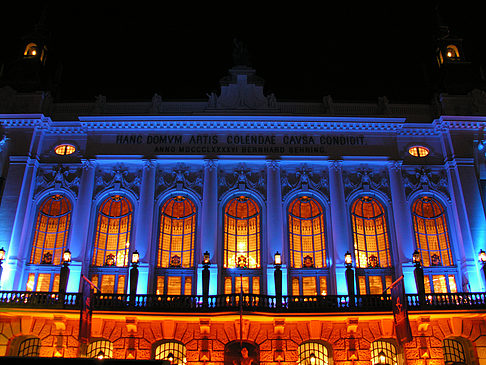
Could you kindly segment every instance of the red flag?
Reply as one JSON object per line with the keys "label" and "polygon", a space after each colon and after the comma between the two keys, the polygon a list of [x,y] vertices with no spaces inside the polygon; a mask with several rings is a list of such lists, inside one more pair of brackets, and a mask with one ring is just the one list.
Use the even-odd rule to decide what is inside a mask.
{"label": "red flag", "polygon": [[79,331],[78,338],[80,345],[84,344],[87,345],[90,340],[91,331],[92,313],[92,297],[94,289],[95,288],[99,290],[94,284],[83,275],[82,276],[83,281],[82,288],[82,303],[80,316]]}
{"label": "red flag", "polygon": [[394,325],[397,339],[400,345],[409,342],[413,339],[410,325],[408,316],[407,303],[404,293],[405,293],[403,279],[403,275],[391,285],[392,306],[394,318]]}

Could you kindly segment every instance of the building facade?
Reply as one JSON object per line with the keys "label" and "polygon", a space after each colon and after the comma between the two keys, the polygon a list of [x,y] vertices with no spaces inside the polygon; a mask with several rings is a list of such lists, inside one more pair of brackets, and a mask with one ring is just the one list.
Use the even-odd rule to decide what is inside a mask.
{"label": "building facade", "polygon": [[[484,196],[484,129],[486,122],[486,98],[480,89],[461,95],[442,94],[433,104],[391,104],[383,97],[373,104],[337,103],[327,96],[320,102],[278,102],[273,95],[264,95],[262,82],[251,67],[236,65],[222,81],[220,93],[200,102],[164,101],[157,94],[147,103],[110,103],[100,94],[93,103],[54,103],[47,92],[19,92],[4,86],[0,105],[2,174],[0,246],[5,250],[1,273],[0,348],[1,356],[94,357],[100,355],[121,359],[164,359],[176,364],[195,363],[401,364],[486,363],[485,278],[478,254],[486,248]],[[413,340],[402,343],[397,337],[389,289],[403,279]],[[80,341],[82,290],[87,278],[94,288],[89,342]],[[416,277],[417,266],[424,272],[422,281]],[[352,281],[347,280],[347,267],[353,272]],[[344,262],[349,252],[353,263]]]}

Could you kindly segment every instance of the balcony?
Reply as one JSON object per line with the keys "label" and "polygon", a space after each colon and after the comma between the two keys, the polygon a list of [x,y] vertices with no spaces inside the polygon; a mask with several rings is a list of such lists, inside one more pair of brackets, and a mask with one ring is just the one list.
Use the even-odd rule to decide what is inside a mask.
{"label": "balcony", "polygon": [[[391,295],[356,295],[353,299],[346,295],[308,296],[285,296],[279,297],[256,294],[231,294],[213,295],[206,297],[199,295],[140,295],[95,293],[92,298],[92,307],[94,311],[172,312],[176,313],[191,312],[205,313],[224,312],[237,312],[241,310],[248,312],[286,313],[318,313],[377,312],[392,311]],[[0,291],[0,308],[64,309],[69,310],[81,309],[82,293],[35,292],[27,291]],[[418,294],[405,294],[409,311],[454,310],[486,310],[486,293],[449,293],[445,294],[428,294],[421,301]]]}

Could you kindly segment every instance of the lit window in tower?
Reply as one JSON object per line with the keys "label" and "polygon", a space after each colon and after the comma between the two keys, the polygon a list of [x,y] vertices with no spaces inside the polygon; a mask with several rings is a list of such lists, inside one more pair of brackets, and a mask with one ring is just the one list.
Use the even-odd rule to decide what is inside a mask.
{"label": "lit window in tower", "polygon": [[35,264],[49,264],[60,265],[62,256],[66,246],[71,220],[71,214],[72,210],[70,201],[65,197],[61,195],[53,195],[43,200],[37,213],[36,223],[32,245],[32,249],[30,263]]}
{"label": "lit window in tower", "polygon": [[169,199],[162,205],[159,232],[158,259],[157,266],[166,268],[171,267],[179,267],[188,268],[193,266],[194,258],[194,245],[196,229],[196,209],[194,203],[189,199],[182,196],[177,196]]}
{"label": "lit window in tower", "polygon": [[132,204],[127,198],[119,195],[115,195],[106,199],[101,203],[97,214],[94,251],[92,263],[93,266],[107,266],[126,267],[128,264],[128,257],[133,214]]}
{"label": "lit window in tower", "polygon": [[424,196],[415,200],[412,206],[412,214],[416,244],[421,254],[422,263],[425,267],[442,266],[452,266],[453,264],[449,238],[448,227],[445,214],[445,210],[440,202],[432,197]]}
{"label": "lit window in tower", "polygon": [[361,268],[385,268],[391,266],[388,232],[385,212],[381,203],[376,199],[367,196],[363,196],[355,200],[352,206],[351,210],[353,234],[356,262],[356,267]]}
{"label": "lit window in tower", "polygon": [[261,224],[260,209],[254,200],[245,196],[242,196],[232,199],[226,204],[224,218],[224,264],[225,268],[260,268],[260,248],[261,232],[260,228]]}

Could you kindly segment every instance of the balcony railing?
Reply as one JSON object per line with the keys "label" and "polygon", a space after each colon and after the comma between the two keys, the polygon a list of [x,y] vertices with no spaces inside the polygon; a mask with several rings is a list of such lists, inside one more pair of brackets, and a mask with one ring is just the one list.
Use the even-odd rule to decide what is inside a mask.
{"label": "balcony railing", "polygon": [[[353,298],[346,295],[306,296],[284,296],[280,297],[256,294],[232,294],[212,295],[205,297],[201,295],[139,295],[95,293],[92,298],[92,310],[107,311],[113,310],[120,311],[174,312],[233,312],[241,310],[247,312],[291,312],[326,313],[349,312],[380,312],[392,310],[391,295],[357,295]],[[25,291],[0,291],[0,307],[66,309],[81,309],[82,294],[78,293],[35,292]],[[417,294],[409,294],[405,295],[409,311],[426,310],[481,309],[486,310],[486,293],[454,293],[440,294],[434,293],[421,297]]]}

